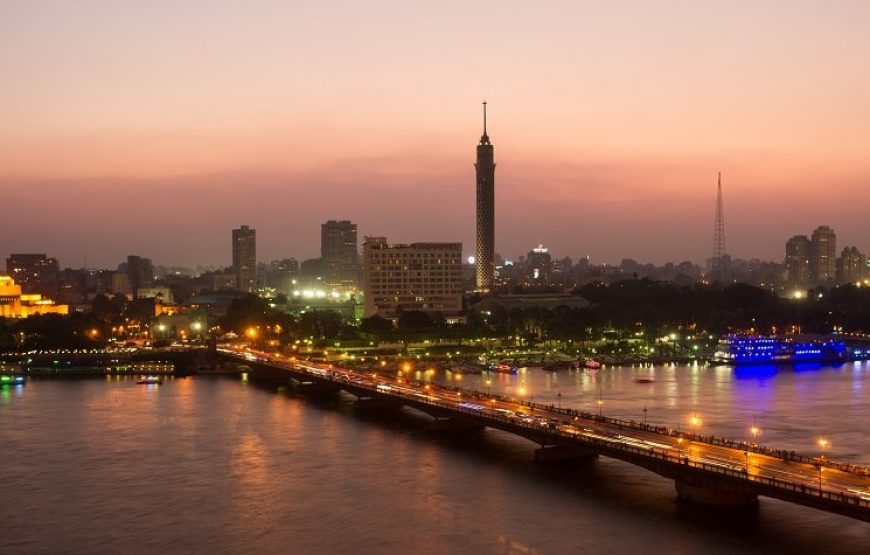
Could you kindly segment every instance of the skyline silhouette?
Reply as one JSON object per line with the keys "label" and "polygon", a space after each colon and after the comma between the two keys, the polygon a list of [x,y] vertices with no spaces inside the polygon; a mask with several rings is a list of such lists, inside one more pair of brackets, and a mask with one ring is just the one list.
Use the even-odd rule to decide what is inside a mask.
{"label": "skyline silhouette", "polygon": [[[0,70],[9,77],[0,110],[0,191],[9,205],[23,208],[4,214],[2,247],[8,252],[49,252],[66,265],[110,265],[133,251],[168,264],[228,264],[224,237],[227,230],[245,223],[259,229],[263,259],[316,256],[318,224],[333,218],[357,221],[361,235],[385,235],[392,241],[462,241],[466,256],[474,246],[474,154],[481,98],[491,100],[492,132],[499,140],[495,251],[511,258],[542,242],[558,254],[616,263],[624,257],[653,262],[708,259],[718,170],[727,185],[729,255],[738,258],[783,259],[783,242],[806,227],[832,225],[843,243],[869,250],[864,214],[870,177],[870,81],[861,70],[870,41],[864,30],[870,7],[858,2],[825,7],[799,2],[785,12],[774,5],[731,4],[727,9],[675,2],[619,2],[603,6],[552,5],[547,9],[515,3],[446,3],[434,14],[423,3],[311,6],[264,1],[254,9],[230,3],[215,10],[202,1],[173,6],[13,1],[1,8],[0,42],[11,55],[0,58]],[[471,22],[487,21],[485,34]]]}

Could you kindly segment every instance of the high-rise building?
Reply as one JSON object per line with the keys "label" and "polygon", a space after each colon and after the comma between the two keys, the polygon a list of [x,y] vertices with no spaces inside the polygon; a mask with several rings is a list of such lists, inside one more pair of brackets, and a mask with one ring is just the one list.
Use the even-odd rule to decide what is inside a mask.
{"label": "high-rise building", "polygon": [[833,229],[827,226],[819,226],[812,234],[810,254],[810,278],[813,284],[817,285],[832,282],[836,276],[836,235]]}
{"label": "high-rise building", "polygon": [[57,292],[57,285],[59,269],[59,264],[56,258],[50,258],[45,254],[11,254],[6,260],[6,271],[21,288],[24,293],[37,293],[48,296],[55,296]]}
{"label": "high-rise building", "polygon": [[357,243],[357,225],[347,220],[331,220],[321,224],[321,256],[327,287],[354,288],[358,287],[360,270]]}
{"label": "high-rise building", "polygon": [[837,282],[841,284],[850,283],[857,283],[863,279],[867,260],[864,254],[859,251],[855,246],[844,248],[839,259],[837,261]]}
{"label": "high-rise building", "polygon": [[363,247],[363,279],[365,308],[364,317],[376,315],[394,320],[401,311],[418,311],[448,315],[455,315],[462,311],[462,282],[461,265],[462,243],[421,243],[389,245],[384,237],[366,237]]}
{"label": "high-rise building", "polygon": [[246,225],[242,225],[240,228],[232,230],[232,249],[233,271],[236,277],[236,288],[241,291],[252,292],[256,290],[256,230]]}
{"label": "high-rise building", "polygon": [[134,255],[129,255],[127,259],[126,263],[119,265],[119,270],[127,274],[129,283],[129,287],[135,296],[138,288],[144,288],[151,287],[154,282],[154,266],[150,259]]}
{"label": "high-rise building", "polygon": [[786,244],[786,277],[787,283],[791,286],[804,287],[808,285],[810,280],[810,271],[811,241],[806,235],[798,235],[789,239]]}
{"label": "high-rise building", "polygon": [[529,251],[526,260],[526,273],[527,277],[534,280],[547,281],[550,276],[552,265],[552,258],[548,250],[541,244]]}
{"label": "high-rise building", "polygon": [[487,134],[486,125],[486,102],[483,101],[483,133],[477,146],[476,176],[476,285],[478,290],[489,291],[493,289],[495,278],[495,239],[494,216],[495,209],[494,202],[494,149]]}

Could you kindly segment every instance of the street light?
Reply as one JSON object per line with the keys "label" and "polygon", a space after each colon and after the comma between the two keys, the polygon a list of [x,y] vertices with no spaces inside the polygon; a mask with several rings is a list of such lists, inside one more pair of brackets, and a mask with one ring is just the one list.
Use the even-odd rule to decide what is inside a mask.
{"label": "street light", "polygon": [[599,383],[599,397],[597,402],[599,411],[598,414],[599,418],[603,417],[602,416],[602,409],[603,403],[602,394],[603,384],[600,380]]}
{"label": "street light", "polygon": [[824,451],[829,445],[829,441],[823,437],[818,440],[818,445],[820,449],[820,461],[818,465],[819,473],[819,488],[820,494],[822,491],[822,475],[824,468]]}
{"label": "street light", "polygon": [[693,428],[693,433],[696,437],[697,435],[697,430],[698,428],[702,423],[701,419],[696,415],[698,414],[695,414],[691,417],[690,422]]}
{"label": "street light", "polygon": [[682,436],[677,438],[678,450],[678,461],[681,462],[682,460],[682,446],[683,440]]}

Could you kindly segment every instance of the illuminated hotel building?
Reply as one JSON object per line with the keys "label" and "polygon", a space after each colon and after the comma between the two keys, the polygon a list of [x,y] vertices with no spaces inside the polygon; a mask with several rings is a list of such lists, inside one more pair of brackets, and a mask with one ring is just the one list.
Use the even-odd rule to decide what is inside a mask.
{"label": "illuminated hotel building", "polygon": [[461,243],[420,243],[389,245],[384,237],[366,237],[363,248],[364,317],[376,315],[394,320],[401,311],[418,311],[448,315],[459,314],[462,309]]}
{"label": "illuminated hotel building", "polygon": [[239,229],[232,229],[232,249],[233,271],[236,277],[236,288],[241,291],[248,292],[254,292],[256,288],[256,230],[246,225],[242,225]]}
{"label": "illuminated hotel building", "polygon": [[23,294],[21,286],[15,283],[12,277],[6,276],[0,276],[0,317],[7,318],[25,318],[33,315],[46,314],[68,314],[69,310],[68,305],[57,305],[51,300],[43,298],[41,294]]}
{"label": "illuminated hotel building", "polygon": [[481,291],[491,291],[494,285],[495,274],[494,181],[494,150],[486,131],[486,102],[483,101],[483,133],[477,146],[476,177],[476,215],[477,219],[476,240],[476,288]]}

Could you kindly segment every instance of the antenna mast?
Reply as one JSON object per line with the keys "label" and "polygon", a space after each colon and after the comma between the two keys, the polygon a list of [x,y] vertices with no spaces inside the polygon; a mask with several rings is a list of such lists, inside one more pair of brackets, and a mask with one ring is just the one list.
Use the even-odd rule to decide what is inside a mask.
{"label": "antenna mast", "polygon": [[721,281],[725,279],[723,265],[726,252],[725,247],[724,203],[723,199],[721,177],[721,172],[718,173],[718,187],[717,194],[716,213],[714,229],[714,239],[711,275],[712,280],[717,281]]}

